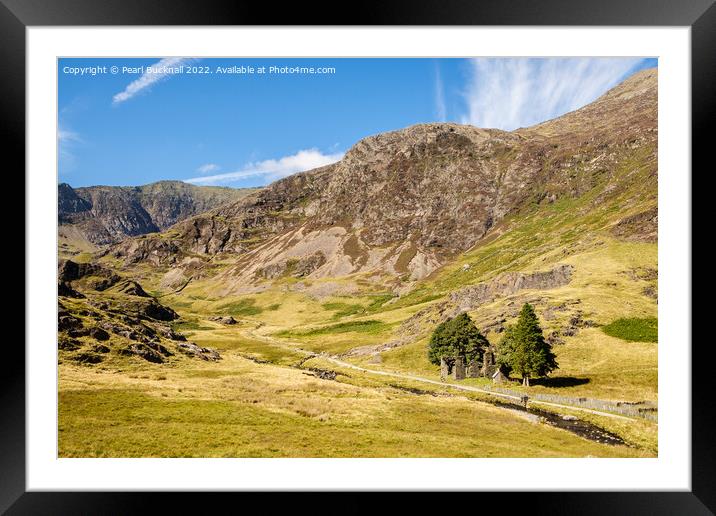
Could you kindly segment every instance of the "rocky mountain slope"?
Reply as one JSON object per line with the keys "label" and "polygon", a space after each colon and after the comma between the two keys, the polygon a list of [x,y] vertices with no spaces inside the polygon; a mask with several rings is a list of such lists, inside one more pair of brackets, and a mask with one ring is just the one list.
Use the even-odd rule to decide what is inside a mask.
{"label": "rocky mountain slope", "polygon": [[58,268],[59,289],[58,314],[58,346],[60,363],[64,360],[86,364],[93,364],[122,361],[122,357],[136,357],[154,363],[174,362],[181,356],[215,362],[221,358],[217,351],[188,342],[185,336],[171,327],[172,322],[180,318],[177,313],[146,293],[140,284],[133,280],[124,278],[101,265],[76,263],[70,260],[60,260]]}
{"label": "rocky mountain slope", "polygon": [[[219,277],[222,293],[241,292],[280,278],[334,278],[360,274],[368,281],[387,283],[398,291],[428,276],[460,254],[502,232],[507,221],[531,209],[569,199],[590,199],[581,206],[582,213],[620,198],[638,181],[646,200],[621,206],[623,217],[612,229],[613,235],[624,240],[656,241],[657,139],[657,71],[652,69],[638,72],[588,106],[543,124],[511,132],[447,123],[423,124],[362,139],[338,163],[281,179],[256,194],[180,222],[165,233],[129,239],[111,248],[111,255],[128,265],[145,262],[158,266],[171,265],[175,276],[185,269],[185,276],[222,264]],[[81,206],[81,201],[68,199],[69,207]]]}
{"label": "rocky mountain slope", "polygon": [[64,182],[58,186],[58,216],[60,227],[60,235],[68,239],[84,240],[96,245],[115,243],[127,237],[162,231],[178,222],[229,202],[235,201],[254,193],[257,189],[237,189],[217,187],[200,187],[177,181],[163,181],[137,187],[98,186],[74,188]]}

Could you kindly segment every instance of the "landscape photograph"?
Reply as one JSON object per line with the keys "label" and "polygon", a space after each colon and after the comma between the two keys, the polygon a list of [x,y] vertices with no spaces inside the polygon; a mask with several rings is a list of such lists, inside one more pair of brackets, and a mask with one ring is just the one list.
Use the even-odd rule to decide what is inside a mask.
{"label": "landscape photograph", "polygon": [[157,58],[62,58],[57,60],[57,445],[60,458],[658,458],[658,61],[648,57],[298,58]]}

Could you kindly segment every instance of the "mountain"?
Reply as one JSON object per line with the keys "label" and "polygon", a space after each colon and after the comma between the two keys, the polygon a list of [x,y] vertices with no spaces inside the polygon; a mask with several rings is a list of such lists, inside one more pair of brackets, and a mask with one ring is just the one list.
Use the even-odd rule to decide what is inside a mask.
{"label": "mountain", "polygon": [[[658,259],[657,72],[639,71],[589,105],[551,121],[509,132],[448,123],[422,124],[362,139],[337,163],[288,177],[238,198],[201,203],[212,190],[165,183],[137,188],[60,188],[61,235],[70,243],[87,242],[86,234],[112,244],[77,254],[58,261],[59,454],[63,456],[356,456],[611,456],[654,457],[658,455]],[[527,302],[532,306],[560,368],[526,388],[514,374],[498,386],[489,378],[441,379],[441,368],[428,360],[428,345],[438,325],[457,314],[469,314],[499,360],[503,336]],[[603,440],[606,430],[629,446]]]}
{"label": "mountain", "polygon": [[60,227],[60,236],[66,240],[101,245],[115,243],[127,237],[162,231],[180,221],[226,203],[238,200],[257,191],[257,189],[239,189],[195,186],[178,181],[162,181],[138,187],[124,187],[98,186],[74,188],[64,182],[58,186],[58,216]]}
{"label": "mountain", "polygon": [[[504,232],[507,221],[540,207],[577,199],[585,200],[580,209],[585,212],[615,203],[615,211],[603,221],[617,237],[626,240],[654,241],[656,237],[657,145],[657,75],[654,69],[638,72],[589,105],[543,124],[510,132],[449,123],[423,124],[365,138],[354,145],[338,163],[285,178],[247,197],[184,220],[165,233],[125,240],[112,248],[111,254],[129,264],[147,261],[176,268],[216,268],[222,292],[241,292],[284,277],[335,278],[360,274],[366,281],[382,284],[400,292],[437,271],[459,255]],[[620,198],[637,187],[640,201],[616,207]]]}

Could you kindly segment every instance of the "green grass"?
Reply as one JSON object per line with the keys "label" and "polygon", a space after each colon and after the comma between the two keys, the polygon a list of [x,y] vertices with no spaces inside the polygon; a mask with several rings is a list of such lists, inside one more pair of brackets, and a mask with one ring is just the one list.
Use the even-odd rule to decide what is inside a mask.
{"label": "green grass", "polygon": [[353,332],[358,333],[366,333],[375,334],[389,329],[390,325],[384,322],[376,320],[363,320],[359,321],[349,321],[321,327],[303,330],[286,330],[276,333],[276,336],[283,337],[308,336],[330,335]]}
{"label": "green grass", "polygon": [[633,342],[657,342],[658,338],[658,322],[656,317],[648,317],[646,318],[621,318],[614,321],[607,325],[602,327],[602,331],[606,334],[610,336]]}
{"label": "green grass", "polygon": [[[366,398],[361,389],[351,388],[352,395],[329,398],[310,391],[310,396],[321,400],[321,406],[308,408],[298,404],[280,409],[251,400],[241,401],[150,396],[136,389],[88,389],[61,391],[59,399],[59,457],[487,457],[496,456],[527,457],[636,456],[639,452],[626,447],[612,447],[589,442],[563,431],[525,421],[508,412],[463,399],[438,399],[401,393],[392,388],[378,399]],[[203,379],[202,382],[225,382],[227,378]],[[355,404],[355,395],[361,398],[367,410]],[[346,406],[354,407],[355,413],[345,410]],[[319,382],[306,377],[311,384]]]}
{"label": "green grass", "polygon": [[223,314],[241,316],[251,316],[261,314],[264,310],[262,307],[256,306],[256,299],[240,299],[242,300],[222,305],[217,309]]}
{"label": "green grass", "polygon": [[381,293],[361,297],[360,299],[365,302],[367,300],[368,304],[352,303],[348,303],[340,301],[328,302],[321,305],[324,310],[330,311],[334,312],[332,318],[339,319],[358,314],[377,313],[385,303],[395,296],[391,293]]}
{"label": "green grass", "polygon": [[326,310],[335,312],[332,317],[335,319],[338,319],[352,315],[365,312],[365,307],[360,304],[351,304],[340,302],[330,302],[322,304],[322,307]]}
{"label": "green grass", "polygon": [[201,335],[195,335],[194,340],[202,346],[214,348],[222,352],[233,351],[238,352],[241,356],[254,358],[278,365],[284,365],[288,366],[293,365],[305,358],[305,354],[294,350],[289,347],[275,345],[269,342],[255,339],[251,339],[240,335],[218,335],[211,332]]}
{"label": "green grass", "polygon": [[192,319],[186,319],[185,318],[172,322],[170,325],[174,330],[179,332],[195,330],[210,330],[214,328],[212,327],[203,326],[198,320]]}
{"label": "green grass", "polygon": [[379,294],[371,296],[372,300],[366,308],[366,312],[375,312],[379,310],[385,303],[395,297],[392,293],[385,293],[383,294]]}

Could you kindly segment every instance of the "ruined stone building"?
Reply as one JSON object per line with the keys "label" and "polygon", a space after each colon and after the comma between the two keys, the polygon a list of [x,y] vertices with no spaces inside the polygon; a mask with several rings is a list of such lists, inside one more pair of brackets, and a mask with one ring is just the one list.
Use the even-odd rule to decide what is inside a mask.
{"label": "ruined stone building", "polygon": [[467,377],[472,378],[484,377],[485,378],[490,378],[496,383],[501,383],[508,380],[508,376],[500,368],[496,363],[494,350],[490,349],[483,354],[482,361],[472,360],[465,364],[465,359],[461,356],[457,356],[453,358],[441,358],[440,369],[440,374],[442,381],[450,377],[456,380],[461,380]]}

